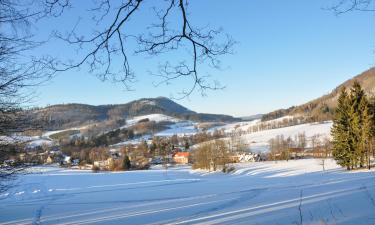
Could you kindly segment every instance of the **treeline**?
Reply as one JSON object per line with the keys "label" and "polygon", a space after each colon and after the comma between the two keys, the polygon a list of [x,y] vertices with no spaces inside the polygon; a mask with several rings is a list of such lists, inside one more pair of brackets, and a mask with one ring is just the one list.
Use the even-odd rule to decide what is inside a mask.
{"label": "treeline", "polygon": [[82,136],[70,139],[71,138],[68,138],[64,140],[59,140],[60,146],[62,151],[66,154],[71,155],[73,151],[74,152],[78,151],[81,149],[85,149],[99,147],[107,147],[110,145],[118,143],[125,140],[130,140],[136,137],[133,130],[131,129],[116,129],[118,130],[111,131],[107,133],[94,137],[90,137],[90,138]]}
{"label": "treeline", "polygon": [[355,82],[348,93],[345,88],[342,89],[338,99],[338,104],[335,115],[331,132],[333,139],[333,155],[338,164],[348,169],[349,170],[366,167],[370,169],[371,163],[371,154],[374,154],[373,149],[373,143],[375,131],[374,126],[375,104],[368,99],[364,91],[358,82]]}
{"label": "treeline", "polygon": [[[274,138],[270,139],[269,142],[270,150],[268,155],[268,159],[273,160],[286,160],[299,158],[307,156],[312,156],[321,158],[325,158],[331,155],[331,141],[326,137],[322,137],[318,134],[314,135],[307,139],[305,132],[302,133],[298,133],[294,138],[290,137],[290,136],[286,138],[282,135],[278,135]],[[304,151],[308,149],[310,154]]]}

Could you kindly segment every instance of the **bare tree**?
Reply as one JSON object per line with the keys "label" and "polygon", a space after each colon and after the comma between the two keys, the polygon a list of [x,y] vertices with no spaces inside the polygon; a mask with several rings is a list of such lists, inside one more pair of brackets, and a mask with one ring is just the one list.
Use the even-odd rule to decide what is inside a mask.
{"label": "bare tree", "polygon": [[[189,6],[190,0],[167,0],[154,2],[142,0],[113,1],[109,0],[94,0],[89,2],[92,21],[95,25],[92,31],[92,35],[86,35],[79,32],[79,21],[66,35],[56,31],[54,36],[85,53],[76,61],[65,61],[50,65],[53,70],[57,72],[88,66],[89,70],[101,79],[123,83],[128,89],[136,77],[130,62],[130,55],[161,56],[165,54],[174,52],[184,57],[179,61],[174,61],[170,58],[161,63],[156,72],[150,72],[162,79],[155,85],[167,84],[176,79],[190,78],[193,84],[185,88],[178,96],[182,98],[189,95],[197,88],[202,94],[206,90],[223,88],[217,82],[208,80],[200,69],[200,65],[208,65],[214,68],[220,68],[220,56],[230,53],[234,42],[230,36],[223,34],[221,29],[213,29],[208,26],[197,27],[190,19]],[[154,12],[153,21],[140,32],[134,33],[129,28],[132,20],[139,18],[141,10],[152,7]],[[75,2],[68,0],[47,1],[51,12],[62,12],[72,6]],[[116,62],[117,58],[121,58],[121,68],[118,72]],[[128,46],[135,42],[138,47],[134,50]]]}
{"label": "bare tree", "polygon": [[215,141],[211,141],[204,143],[202,143],[198,148],[194,150],[193,155],[194,161],[193,168],[196,169],[205,169],[211,171],[211,170],[215,171],[219,168],[217,167],[222,167],[224,171],[226,169],[226,165],[230,162],[229,155],[229,149],[227,143],[224,142],[226,141],[220,140],[213,140]]}
{"label": "bare tree", "polygon": [[323,173],[325,170],[325,162],[327,158],[331,156],[332,144],[330,139],[326,137],[325,137],[323,141],[323,145],[324,151],[323,155],[321,156],[321,160],[322,160],[321,164],[323,168]]}
{"label": "bare tree", "polygon": [[[181,53],[185,58],[180,61],[165,60],[154,74],[162,78],[160,84],[166,84],[173,80],[185,77],[192,80],[192,85],[183,90],[180,97],[184,97],[192,93],[195,89],[199,89],[203,94],[206,89],[215,89],[222,88],[215,82],[207,82],[207,78],[200,70],[200,65],[205,64],[219,69],[220,61],[220,56],[230,53],[234,42],[230,37],[222,33],[221,29],[212,29],[206,26],[195,27],[190,19],[188,0],[167,0],[155,2],[140,0],[113,1],[109,0],[93,0],[89,3],[91,15],[91,21],[99,25],[89,35],[79,34],[76,25],[66,36],[56,31],[53,36],[80,50],[85,54],[76,61],[66,60],[57,60],[49,56],[36,57],[33,51],[45,42],[37,42],[30,28],[35,25],[40,19],[51,17],[59,17],[72,7],[85,5],[68,0],[41,0],[33,1],[11,0],[0,0],[0,136],[9,136],[33,127],[29,124],[30,120],[23,107],[30,102],[30,98],[33,88],[58,73],[76,68],[82,68],[88,64],[89,71],[96,74],[100,79],[123,83],[126,87],[134,80],[135,76],[129,62],[129,55],[161,56],[166,53],[173,52]],[[17,165],[6,165],[2,163],[11,156],[8,150],[20,145],[14,140],[0,142],[1,182],[7,177],[11,177],[19,171]],[[138,21],[140,16],[139,12],[147,7],[153,8],[156,19],[139,33],[133,34],[127,29],[131,20]],[[116,57],[122,59],[121,70],[117,71]],[[137,48],[133,51],[129,47],[133,40]],[[23,147],[17,147],[17,151],[21,151]],[[18,167],[24,169],[23,164]],[[112,21],[107,23],[102,21]]]}
{"label": "bare tree", "polygon": [[30,24],[30,20],[42,17],[42,11],[35,11],[31,10],[29,5],[22,1],[12,0],[0,0],[0,134],[1,138],[0,143],[0,192],[6,190],[9,186],[9,180],[13,179],[17,174],[24,172],[25,164],[18,159],[17,155],[24,150],[23,140],[14,135],[35,127],[26,111],[22,107],[31,100],[32,92],[32,88],[50,77],[45,72],[46,67],[45,60],[31,56],[27,54],[42,43],[32,41],[32,36],[28,31]]}
{"label": "bare tree", "polygon": [[337,0],[333,6],[329,7],[329,9],[334,11],[336,15],[337,15],[350,12],[353,11],[372,12],[375,12],[375,5],[373,1],[371,0]]}

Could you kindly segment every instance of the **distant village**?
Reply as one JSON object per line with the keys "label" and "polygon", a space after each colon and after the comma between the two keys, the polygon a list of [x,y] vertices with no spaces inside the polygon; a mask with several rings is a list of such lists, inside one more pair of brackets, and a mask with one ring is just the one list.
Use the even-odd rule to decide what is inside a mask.
{"label": "distant village", "polygon": [[[175,145],[163,144],[158,146],[153,142],[147,145],[147,140],[139,144],[132,144],[116,147],[100,147],[92,148],[90,152],[85,151],[75,152],[70,155],[63,153],[58,145],[50,147],[45,146],[34,148],[30,148],[26,151],[15,156],[5,162],[9,164],[19,161],[32,163],[36,164],[55,165],[77,169],[99,171],[110,171],[133,170],[149,169],[151,165],[162,165],[166,166],[181,165],[188,165],[194,162],[192,151],[186,143],[179,143],[179,145]],[[232,163],[245,162],[253,162],[262,160],[260,155],[248,152],[244,153],[230,154],[228,162]],[[127,160],[130,165],[126,166]]]}
{"label": "distant village", "polygon": [[[227,141],[219,141],[213,138],[201,143],[191,147],[188,138],[173,136],[174,137],[152,138],[137,143],[114,146],[108,146],[77,149],[73,151],[67,152],[65,147],[58,144],[51,146],[44,145],[28,148],[23,152],[5,161],[4,164],[11,164],[18,161],[25,162],[32,164],[56,165],[73,169],[100,171],[144,170],[149,168],[154,165],[161,165],[167,167],[177,165],[193,165],[193,168],[201,168],[211,170],[217,166],[211,166],[216,163],[222,167],[234,163],[254,162],[270,160],[282,160],[308,158],[324,158],[331,157],[329,142],[319,142],[319,137],[313,138],[313,148],[306,146],[306,141],[304,136],[300,136],[298,141],[294,142],[289,138],[284,140],[282,136],[270,140],[270,151],[266,154],[258,154],[248,151],[248,147],[239,139],[233,138]],[[208,152],[215,152],[216,155],[209,155]],[[215,158],[219,158],[223,160],[215,162]],[[76,139],[75,144],[80,145]],[[204,163],[212,161],[211,164]],[[219,152],[223,149],[222,153]]]}

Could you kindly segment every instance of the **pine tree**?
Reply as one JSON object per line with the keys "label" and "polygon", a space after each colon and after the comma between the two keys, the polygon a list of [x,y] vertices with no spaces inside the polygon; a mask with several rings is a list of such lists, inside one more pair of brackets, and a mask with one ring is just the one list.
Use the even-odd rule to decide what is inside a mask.
{"label": "pine tree", "polygon": [[370,169],[371,163],[370,164],[371,148],[371,141],[373,129],[373,117],[370,111],[368,100],[364,97],[361,102],[360,107],[362,114],[362,119],[361,140],[361,149],[363,156],[365,159],[365,163],[368,169]]}
{"label": "pine tree", "polygon": [[333,149],[332,153],[334,158],[337,162],[340,165],[347,168],[348,170],[351,169],[351,154],[350,156],[351,146],[349,136],[349,98],[345,88],[343,88],[338,99],[338,104],[333,122],[333,127],[331,133],[333,140]]}
{"label": "pine tree", "polygon": [[362,143],[361,138],[362,140],[362,130],[363,120],[362,115],[361,104],[366,98],[365,93],[360,84],[356,80],[351,89],[350,99],[349,102],[350,106],[349,115],[350,119],[349,128],[349,133],[352,146],[351,151],[351,165],[352,169],[355,168],[364,166],[364,155]]}
{"label": "pine tree", "polygon": [[126,154],[123,160],[123,165],[122,165],[124,170],[129,170],[131,167],[131,163],[129,158]]}

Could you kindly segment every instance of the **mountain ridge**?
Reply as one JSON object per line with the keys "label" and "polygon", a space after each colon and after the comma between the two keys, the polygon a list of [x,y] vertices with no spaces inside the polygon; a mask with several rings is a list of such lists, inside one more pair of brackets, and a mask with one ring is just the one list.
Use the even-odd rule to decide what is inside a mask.
{"label": "mountain ridge", "polygon": [[75,127],[97,122],[114,121],[120,121],[129,118],[151,114],[163,114],[182,119],[200,122],[233,122],[242,120],[232,116],[220,114],[198,113],[183,106],[166,97],[158,97],[156,98],[143,98],[122,104],[95,105],[76,103],[58,104],[36,109],[30,110],[32,117],[44,124],[45,129],[50,130]]}
{"label": "mountain ridge", "polygon": [[373,67],[357,75],[352,78],[347,80],[335,88],[329,93],[300,105],[291,107],[284,109],[279,109],[263,115],[262,120],[265,121],[274,119],[279,118],[285,116],[292,116],[301,117],[308,121],[321,121],[328,120],[332,119],[337,102],[337,99],[341,89],[344,87],[347,89],[349,89],[355,81],[358,81],[368,96],[368,97],[373,98],[375,97],[375,67]]}

